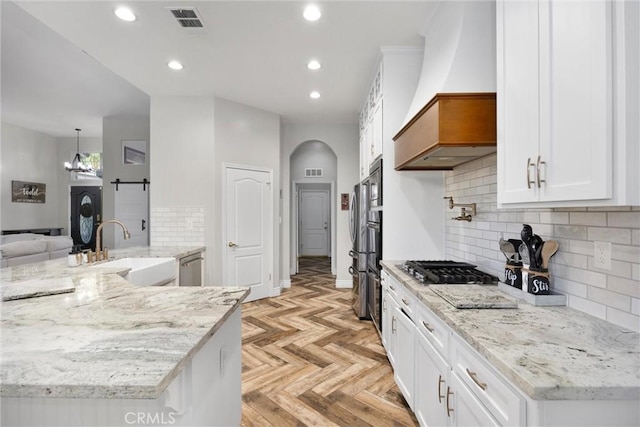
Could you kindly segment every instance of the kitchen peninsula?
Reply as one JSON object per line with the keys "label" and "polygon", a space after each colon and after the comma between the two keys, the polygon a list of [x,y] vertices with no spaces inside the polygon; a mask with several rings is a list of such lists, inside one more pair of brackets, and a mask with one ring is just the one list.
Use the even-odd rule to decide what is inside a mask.
{"label": "kitchen peninsula", "polygon": [[[219,287],[134,286],[121,277],[122,272],[86,266],[68,267],[66,258],[0,269],[2,291],[22,285],[38,288],[40,296],[49,283],[53,295],[3,301],[1,324],[1,425],[119,425],[142,424],[199,425],[236,425],[240,423],[241,403],[241,351],[240,304],[250,292],[247,288]],[[178,259],[204,248],[140,248],[112,252],[112,256],[174,257]]]}

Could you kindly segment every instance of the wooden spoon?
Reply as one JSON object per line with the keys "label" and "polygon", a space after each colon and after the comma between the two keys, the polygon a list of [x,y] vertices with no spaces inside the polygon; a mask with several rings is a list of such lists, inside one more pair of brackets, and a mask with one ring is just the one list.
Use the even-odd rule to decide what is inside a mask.
{"label": "wooden spoon", "polygon": [[542,267],[546,269],[548,266],[549,259],[556,253],[559,247],[559,243],[554,240],[549,240],[544,243],[542,250]]}

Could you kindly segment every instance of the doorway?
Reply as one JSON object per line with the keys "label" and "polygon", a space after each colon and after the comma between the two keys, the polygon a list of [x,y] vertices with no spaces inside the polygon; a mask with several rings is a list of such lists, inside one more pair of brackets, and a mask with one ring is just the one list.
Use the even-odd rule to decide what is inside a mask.
{"label": "doorway", "polygon": [[73,245],[78,245],[83,249],[88,249],[95,250],[97,228],[101,222],[102,216],[102,186],[72,186],[70,189],[70,234],[73,240]]}
{"label": "doorway", "polygon": [[330,189],[328,185],[326,190],[311,190],[301,189],[299,193],[299,219],[298,223],[299,227],[299,256],[315,256],[330,257],[330,222],[329,199]]}

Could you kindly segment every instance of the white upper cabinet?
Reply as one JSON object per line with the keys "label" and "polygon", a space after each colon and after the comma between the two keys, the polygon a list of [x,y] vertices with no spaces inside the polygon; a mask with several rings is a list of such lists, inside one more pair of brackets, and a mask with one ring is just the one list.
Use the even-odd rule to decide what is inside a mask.
{"label": "white upper cabinet", "polygon": [[[597,0],[573,1],[497,1],[498,163],[498,205],[502,207],[619,205],[640,203],[640,192],[626,184],[638,178],[637,167],[631,166],[640,159],[631,137],[637,127],[625,119],[628,109],[637,111],[637,89],[630,99],[627,93],[627,74],[637,72],[637,39],[634,48],[632,22],[623,18],[632,6]],[[621,157],[620,152],[628,152],[632,158]]]}
{"label": "white upper cabinet", "polygon": [[382,128],[383,124],[382,91],[382,73],[383,63],[381,62],[378,67],[360,114],[360,180],[366,178],[369,174],[369,166],[382,155],[383,145],[383,139]]}

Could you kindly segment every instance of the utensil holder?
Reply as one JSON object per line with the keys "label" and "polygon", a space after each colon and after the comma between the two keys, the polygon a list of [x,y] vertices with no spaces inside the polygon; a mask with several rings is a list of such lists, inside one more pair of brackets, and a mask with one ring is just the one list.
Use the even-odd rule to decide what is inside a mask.
{"label": "utensil holder", "polygon": [[548,271],[542,271],[530,270],[527,265],[522,270],[522,290],[531,294],[538,295],[550,295],[550,276]]}
{"label": "utensil holder", "polygon": [[505,265],[505,276],[504,283],[516,288],[522,289],[522,263],[515,263],[507,262]]}

